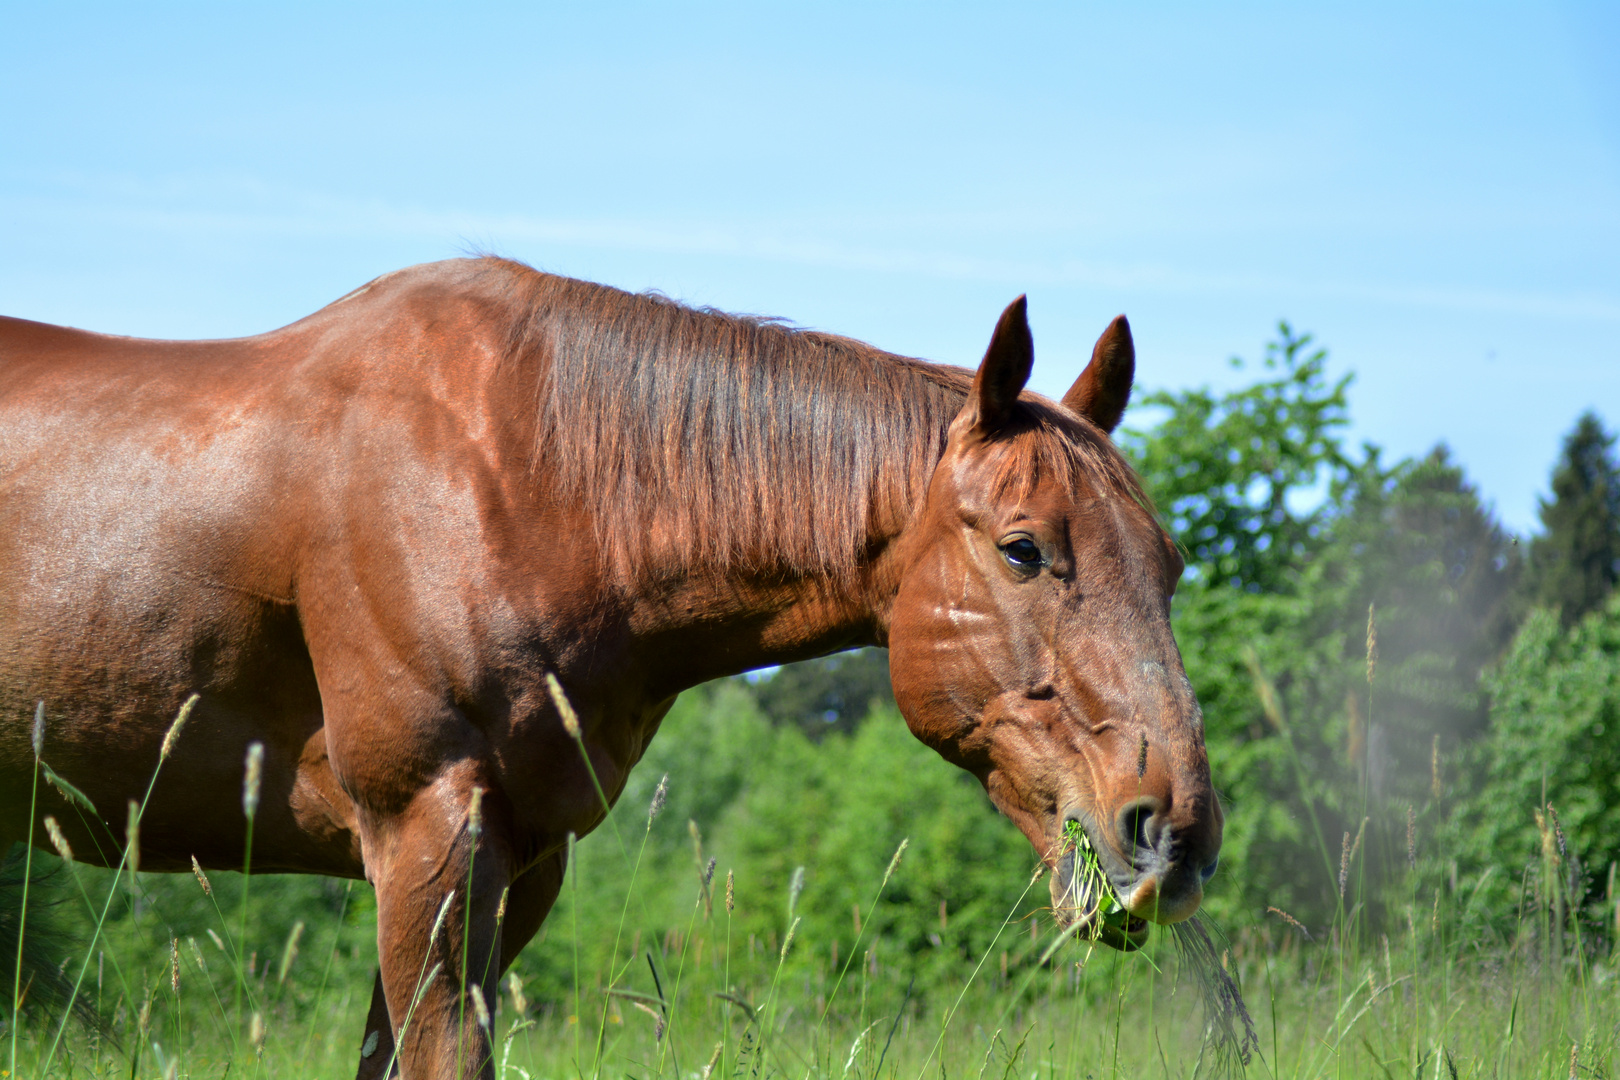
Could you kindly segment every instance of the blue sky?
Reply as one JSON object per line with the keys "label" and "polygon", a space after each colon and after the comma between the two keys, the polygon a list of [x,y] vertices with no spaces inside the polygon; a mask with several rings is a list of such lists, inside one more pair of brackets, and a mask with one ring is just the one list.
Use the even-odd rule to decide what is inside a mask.
{"label": "blue sky", "polygon": [[168,6],[7,5],[0,49],[0,312],[117,333],[180,337],[250,334],[296,319],[385,270],[482,247],[544,268],[735,310],[774,314],[946,362],[975,363],[1001,306],[1027,291],[1037,344],[1036,388],[1061,393],[1109,317],[1126,311],[1137,334],[1140,381],[1151,386],[1233,385],[1230,355],[1257,357],[1280,317],[1319,336],[1337,373],[1353,369],[1354,436],[1414,455],[1445,439],[1511,527],[1529,530],[1561,436],[1588,406],[1620,425],[1620,6],[1586,5],[746,5]]}

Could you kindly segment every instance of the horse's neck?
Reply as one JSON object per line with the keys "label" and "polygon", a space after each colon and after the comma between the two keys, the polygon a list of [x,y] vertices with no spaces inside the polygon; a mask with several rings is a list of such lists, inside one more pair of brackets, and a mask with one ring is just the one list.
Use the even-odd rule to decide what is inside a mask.
{"label": "horse's neck", "polygon": [[886,645],[888,610],[897,584],[892,555],[885,554],[862,566],[858,574],[848,579],[806,579],[785,582],[753,579],[746,576],[691,579],[640,602],[632,623],[646,663],[671,692],[711,679],[867,645]]}

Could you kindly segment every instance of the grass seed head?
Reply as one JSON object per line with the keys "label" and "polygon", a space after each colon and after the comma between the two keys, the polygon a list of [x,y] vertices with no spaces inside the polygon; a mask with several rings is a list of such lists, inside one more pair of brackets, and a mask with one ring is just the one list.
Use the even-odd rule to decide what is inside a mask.
{"label": "grass seed head", "polygon": [[298,955],[300,940],[305,928],[305,923],[301,920],[296,922],[290,932],[285,945],[278,972],[278,985],[284,984],[289,971]]}
{"label": "grass seed head", "polygon": [[1307,928],[1290,914],[1277,907],[1267,907],[1266,912],[1276,915],[1282,919],[1288,924],[1298,930],[1308,939],[1313,939]]}
{"label": "grass seed head", "polygon": [[139,830],[140,824],[140,806],[134,799],[129,799],[127,806],[126,831],[126,862],[132,874],[138,872],[140,859]]}
{"label": "grass seed head", "polygon": [[556,675],[548,671],[545,675],[546,685],[567,734],[578,743],[582,738],[582,730],[578,716],[571,702]]}
{"label": "grass seed head", "polygon": [[729,869],[726,880],[725,901],[726,910],[728,914],[734,911],[735,906],[734,893],[734,871]]}
{"label": "grass seed head", "polygon": [[880,891],[887,885],[892,876],[898,868],[901,862],[903,854],[909,843],[909,838],[903,838],[886,870],[880,886]]}
{"label": "grass seed head", "polygon": [[245,769],[242,793],[242,803],[245,816],[250,820],[255,817],[260,802],[264,752],[263,743],[255,741],[248,746],[245,761]]}
{"label": "grass seed head", "polygon": [[1377,626],[1375,604],[1369,603],[1366,639],[1366,676],[1369,686],[1375,681],[1378,658]]}
{"label": "grass seed head", "polygon": [[512,999],[514,1013],[521,1018],[527,1013],[528,1001],[523,992],[523,979],[514,971],[510,971],[507,980],[508,991]]}
{"label": "grass seed head", "polygon": [[724,1042],[717,1042],[708,1063],[703,1069],[700,1074],[700,1080],[709,1080],[714,1069],[719,1062],[724,1046]]}
{"label": "grass seed head", "polygon": [[478,1024],[488,1034],[491,1030],[491,1018],[484,995],[480,987],[476,983],[469,986],[469,991]]}
{"label": "grass seed head", "polygon": [[160,752],[160,761],[165,761],[170,757],[181,732],[189,719],[196,705],[200,701],[200,696],[194,693],[188,697],[181,707],[175,719],[164,736]]}
{"label": "grass seed head", "polygon": [[469,834],[475,841],[482,834],[482,814],[481,803],[486,790],[480,786],[474,786],[470,793],[467,818],[467,829]]}
{"label": "grass seed head", "polygon": [[37,703],[31,734],[31,745],[36,762],[42,757],[44,741],[45,723],[45,705],[42,700]]}
{"label": "grass seed head", "polygon": [[648,815],[649,828],[663,809],[667,800],[669,775],[665,773],[656,787],[649,806]]}
{"label": "grass seed head", "polygon": [[206,896],[212,897],[211,883],[194,854],[191,858],[194,874]]}
{"label": "grass seed head", "polygon": [[46,815],[43,820],[49,838],[59,857],[68,862],[74,862],[73,853],[68,841],[54,816]]}
{"label": "grass seed head", "polygon": [[1433,800],[1438,802],[1442,795],[1443,791],[1440,752],[1440,736],[1437,732],[1432,738],[1431,749],[1431,795]]}
{"label": "grass seed head", "polygon": [[446,894],[433,924],[429,939],[429,948],[435,943],[451,907],[456,893],[452,890]]}
{"label": "grass seed head", "polygon": [[788,911],[791,918],[796,908],[796,906],[805,884],[805,866],[796,866],[792,873],[789,885]]}
{"label": "grass seed head", "polygon": [[171,965],[170,978],[172,991],[177,997],[180,993],[180,955],[178,947],[178,938],[171,938]]}

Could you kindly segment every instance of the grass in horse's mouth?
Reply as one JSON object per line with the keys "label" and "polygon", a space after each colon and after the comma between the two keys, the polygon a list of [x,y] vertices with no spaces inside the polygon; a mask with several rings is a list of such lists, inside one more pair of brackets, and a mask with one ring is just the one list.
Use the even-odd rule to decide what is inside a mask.
{"label": "grass in horse's mouth", "polygon": [[1129,935],[1137,935],[1147,930],[1148,920],[1128,913],[1102,865],[1099,854],[1079,823],[1071,820],[1065,823],[1062,835],[1064,847],[1063,854],[1073,853],[1072,870],[1064,901],[1076,914],[1076,918],[1093,922],[1088,936],[1099,937],[1105,925]]}

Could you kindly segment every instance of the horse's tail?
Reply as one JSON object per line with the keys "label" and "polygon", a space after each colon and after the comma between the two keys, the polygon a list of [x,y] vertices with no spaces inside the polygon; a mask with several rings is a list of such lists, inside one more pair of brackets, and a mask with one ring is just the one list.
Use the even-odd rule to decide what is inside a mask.
{"label": "horse's tail", "polygon": [[63,928],[56,910],[63,901],[53,873],[40,874],[37,865],[28,886],[26,921],[23,917],[25,873],[24,847],[18,844],[0,862],[0,1009],[0,1016],[9,1024],[21,1020],[59,1019],[70,1010],[81,1022],[94,1029],[102,1026],[98,1008],[82,987],[75,995],[76,972],[70,971],[73,939]]}

